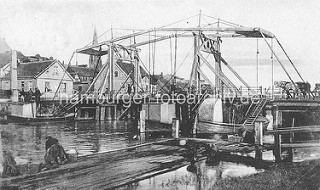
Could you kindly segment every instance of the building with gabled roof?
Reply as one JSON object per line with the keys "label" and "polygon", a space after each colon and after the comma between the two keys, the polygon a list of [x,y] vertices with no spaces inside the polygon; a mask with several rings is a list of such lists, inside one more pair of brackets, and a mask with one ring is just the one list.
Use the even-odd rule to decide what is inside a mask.
{"label": "building with gabled roof", "polygon": [[73,89],[78,92],[83,93],[87,90],[90,84],[93,80],[95,75],[95,69],[89,68],[88,69],[87,65],[81,65],[77,66],[73,65],[71,65],[67,68],[67,72],[74,78],[74,82]]}
{"label": "building with gabled roof", "polygon": [[[44,98],[52,98],[57,90],[57,96],[66,95],[68,96],[73,94],[73,83],[74,79],[66,70],[59,60],[50,59],[52,60],[39,61],[23,63],[18,63],[17,69],[18,89],[25,92],[30,90],[30,89],[34,91],[36,87],[38,88],[43,95]],[[10,90],[10,82],[11,80],[10,75],[10,71],[7,71],[4,77],[1,78],[1,84],[0,88],[3,90]],[[64,79],[61,81],[62,77]]]}
{"label": "building with gabled roof", "polygon": [[[146,94],[151,91],[150,90],[149,76],[145,69],[143,69],[140,65],[140,70],[139,85],[138,89],[133,88],[135,87],[134,78],[134,67],[132,63],[123,61],[119,59],[115,62],[113,70],[113,90],[112,94],[125,94],[129,91],[128,88],[132,88],[131,89],[132,94],[134,91],[138,92],[142,94]],[[102,93],[109,93],[110,91],[108,87],[109,81],[109,76],[108,78],[109,73],[107,68],[104,68],[103,74],[101,75],[95,84],[94,89]],[[101,89],[103,88],[103,84],[106,84],[104,88],[106,89]]]}
{"label": "building with gabled roof", "polygon": [[[119,60],[118,60],[115,65],[114,72],[114,88],[115,92],[120,90],[120,94],[124,94],[128,92],[128,88],[130,87],[132,88],[131,93],[132,92],[136,89],[133,88],[134,86],[134,65],[131,63],[127,63],[123,61]],[[141,67],[140,65],[140,75],[141,77],[139,83],[139,89],[137,89],[137,92],[146,93],[150,92],[150,88],[152,88],[152,86],[149,81],[149,75],[146,70]],[[129,79],[128,75],[130,75]]]}

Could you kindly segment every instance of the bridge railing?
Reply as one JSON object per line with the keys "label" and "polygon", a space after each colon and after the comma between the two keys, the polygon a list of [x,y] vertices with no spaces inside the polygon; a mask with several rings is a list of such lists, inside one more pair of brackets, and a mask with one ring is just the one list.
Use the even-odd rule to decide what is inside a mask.
{"label": "bridge railing", "polygon": [[265,88],[262,86],[249,87],[249,88],[241,86],[239,88],[241,95],[236,94],[235,92],[227,88],[225,88],[223,92],[225,98],[226,97],[245,97],[260,96],[264,96],[268,99],[270,100],[275,99],[281,99],[286,98],[286,94],[281,88],[275,87],[272,90],[272,87]]}

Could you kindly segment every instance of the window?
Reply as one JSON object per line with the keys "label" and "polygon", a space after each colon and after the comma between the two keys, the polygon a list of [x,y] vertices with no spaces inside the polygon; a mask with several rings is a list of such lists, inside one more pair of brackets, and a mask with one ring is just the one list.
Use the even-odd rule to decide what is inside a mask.
{"label": "window", "polygon": [[114,77],[119,77],[119,75],[118,71],[115,71],[114,73]]}
{"label": "window", "polygon": [[50,92],[51,90],[50,86],[50,82],[46,81],[45,82],[45,92]]}
{"label": "window", "polygon": [[66,93],[66,83],[61,83],[61,93]]}
{"label": "window", "polygon": [[5,90],[10,90],[10,83],[11,82],[7,81],[5,83]]}
{"label": "window", "polygon": [[81,92],[82,90],[82,86],[78,86],[78,92]]}
{"label": "window", "polygon": [[21,90],[25,90],[25,85],[24,81],[21,81]]}
{"label": "window", "polygon": [[58,66],[56,64],[53,69],[53,75],[58,75]]}

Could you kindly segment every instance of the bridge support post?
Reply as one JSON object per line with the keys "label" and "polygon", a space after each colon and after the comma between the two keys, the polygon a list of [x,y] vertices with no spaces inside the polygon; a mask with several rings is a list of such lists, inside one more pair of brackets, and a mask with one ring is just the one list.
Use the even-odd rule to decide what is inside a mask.
{"label": "bridge support post", "polygon": [[111,112],[112,110],[110,105],[107,105],[105,108],[106,120],[111,121],[112,119],[112,113]]}
{"label": "bridge support post", "polygon": [[[278,133],[277,132],[274,136],[274,150],[273,152],[275,157],[275,161],[277,162],[281,162],[281,135]],[[273,115],[274,121],[273,120],[274,124],[273,128],[275,129],[275,130],[279,128],[282,124],[282,112],[280,111],[279,110],[278,106],[274,106],[273,111],[274,117]]]}
{"label": "bridge support post", "polygon": [[[96,112],[95,119],[96,121],[100,121],[100,107],[98,106],[96,106]],[[81,109],[79,109],[79,113],[81,113]]]}
{"label": "bridge support post", "polygon": [[179,119],[173,118],[172,121],[172,137],[175,138],[179,138],[179,122],[180,124]]}
{"label": "bridge support post", "polygon": [[140,111],[140,127],[139,125],[140,130],[140,134],[145,133],[145,119],[146,113],[145,115],[145,110],[141,110],[143,111]]}
{"label": "bridge support post", "polygon": [[262,160],[262,154],[261,147],[263,144],[263,122],[259,121],[257,122],[255,122],[255,158],[258,160]]}
{"label": "bridge support post", "polygon": [[[289,148],[287,149],[288,153],[287,161],[292,162],[293,160],[293,148]],[[294,133],[292,132],[290,133],[289,134],[289,143],[291,144],[293,141],[294,137]],[[293,118],[292,121],[292,128],[294,127],[295,123],[295,118]]]}
{"label": "bridge support post", "polygon": [[100,121],[104,121],[105,119],[105,117],[106,113],[105,113],[106,111],[106,107],[102,106],[100,108]]}
{"label": "bridge support post", "polygon": [[80,119],[81,117],[81,107],[79,105],[77,108],[77,119]]}
{"label": "bridge support post", "polygon": [[117,105],[114,105],[114,110],[113,108],[114,112],[113,115],[113,119],[114,121],[117,120]]}

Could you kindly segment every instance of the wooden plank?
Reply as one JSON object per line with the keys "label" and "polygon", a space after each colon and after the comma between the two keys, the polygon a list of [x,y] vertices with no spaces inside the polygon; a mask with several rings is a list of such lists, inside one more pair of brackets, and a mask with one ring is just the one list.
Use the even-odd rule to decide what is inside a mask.
{"label": "wooden plank", "polygon": [[293,99],[285,100],[287,99],[284,99],[280,100],[275,100],[270,102],[271,105],[275,105],[283,107],[319,107],[320,105],[320,101],[318,100],[302,100],[296,99],[298,100]]}
{"label": "wooden plank", "polygon": [[289,143],[291,144],[287,143],[286,144],[282,144],[281,147],[286,148],[300,148],[315,147],[319,147],[320,145],[320,143]]}
{"label": "wooden plank", "polygon": [[266,134],[285,134],[294,133],[311,132],[313,133],[320,132],[320,125],[315,125],[313,126],[307,126],[284,128],[275,129],[275,130],[266,131]]}
{"label": "wooden plank", "polygon": [[[170,169],[174,165],[186,164],[186,158],[182,157],[186,152],[186,149],[181,147],[164,145],[158,145],[152,144],[136,147],[130,151],[126,150],[105,153],[92,155],[80,158],[78,162],[70,164],[62,165],[59,168],[39,173],[34,175],[22,176],[0,179],[0,186],[11,185],[15,185],[23,189],[49,188],[54,187],[58,187],[64,189],[77,189],[82,188],[87,189],[90,187],[94,186],[106,188],[113,188],[122,184],[125,182],[127,183],[144,174],[160,171],[163,169]],[[151,162],[156,159],[161,162],[155,163]]]}

